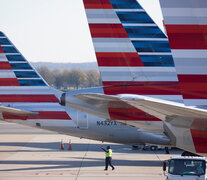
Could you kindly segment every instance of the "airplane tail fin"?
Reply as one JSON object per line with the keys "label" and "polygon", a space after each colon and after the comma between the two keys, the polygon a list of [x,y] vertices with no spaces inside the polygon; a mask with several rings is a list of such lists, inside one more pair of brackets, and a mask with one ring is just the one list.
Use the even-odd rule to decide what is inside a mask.
{"label": "airplane tail fin", "polygon": [[[172,54],[175,64],[178,75],[179,82],[185,105],[196,106],[206,109],[207,101],[207,38],[207,1],[199,0],[172,0],[160,0],[161,8],[163,13],[165,26],[166,30],[169,40],[170,46],[172,50]],[[201,118],[195,118],[192,124],[197,126],[189,130],[192,136],[192,140],[190,141],[194,143],[195,149],[197,153],[207,153],[207,138],[205,117]],[[175,128],[177,135],[180,132]],[[181,123],[185,122],[184,120],[180,120]],[[190,135],[187,137],[191,137]]]}
{"label": "airplane tail fin", "polygon": [[207,105],[207,53],[207,1],[199,0],[172,0],[160,0],[161,8],[163,13],[165,26],[169,41],[172,52],[173,57],[178,75],[179,82],[185,105],[198,106]]}
{"label": "airplane tail fin", "polygon": [[47,84],[34,69],[29,62],[26,61],[26,60],[11,42],[5,35],[4,33],[0,32],[0,69],[2,74],[2,78],[0,78],[0,86],[47,86]]}
{"label": "airplane tail fin", "polygon": [[21,54],[17,49],[5,35],[3,32],[0,32],[0,104],[0,118],[7,120],[14,120],[39,119],[37,120],[46,119],[54,119],[69,120],[71,119],[68,115],[66,111],[59,104],[59,97],[61,96],[61,92],[55,90],[50,87],[42,78],[38,73],[32,66]]}
{"label": "airplane tail fin", "polygon": [[127,93],[130,94],[135,94],[152,96],[158,98],[181,102],[182,98],[180,91],[177,77],[167,37],[159,28],[136,0],[87,0],[83,0],[84,4],[95,51],[104,89],[104,93],[110,95]]}

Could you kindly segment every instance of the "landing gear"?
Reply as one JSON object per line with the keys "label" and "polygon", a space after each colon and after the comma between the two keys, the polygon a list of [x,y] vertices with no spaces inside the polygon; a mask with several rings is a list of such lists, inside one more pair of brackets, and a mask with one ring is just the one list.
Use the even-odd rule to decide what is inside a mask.
{"label": "landing gear", "polygon": [[170,154],[169,151],[168,147],[165,147],[165,154]]}
{"label": "landing gear", "polygon": [[138,150],[140,148],[137,146],[132,146],[132,150]]}
{"label": "landing gear", "polygon": [[152,146],[151,145],[150,150],[155,151],[159,148],[156,146]]}

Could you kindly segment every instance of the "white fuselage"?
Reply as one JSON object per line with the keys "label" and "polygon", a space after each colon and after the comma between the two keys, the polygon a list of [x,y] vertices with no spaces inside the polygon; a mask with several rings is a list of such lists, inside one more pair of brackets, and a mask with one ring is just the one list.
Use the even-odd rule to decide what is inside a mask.
{"label": "white fuselage", "polygon": [[90,139],[102,141],[134,145],[145,144],[152,144],[169,145],[169,140],[166,136],[147,132],[145,130],[133,127],[126,125],[113,121],[109,121],[102,118],[84,113],[68,108],[67,107],[68,111],[67,111],[71,118],[71,120],[37,120],[39,119],[31,120],[9,120],[9,122],[13,122],[22,124],[30,126],[44,129],[54,131],[59,133],[77,137]]}

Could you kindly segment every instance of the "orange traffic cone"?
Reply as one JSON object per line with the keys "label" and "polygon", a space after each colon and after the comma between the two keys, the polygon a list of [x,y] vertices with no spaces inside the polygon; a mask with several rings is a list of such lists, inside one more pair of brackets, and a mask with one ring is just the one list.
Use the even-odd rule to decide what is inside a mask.
{"label": "orange traffic cone", "polygon": [[61,141],[61,148],[59,149],[64,150],[64,146],[62,138]]}
{"label": "orange traffic cone", "polygon": [[72,150],[71,140],[70,138],[69,143],[68,150]]}

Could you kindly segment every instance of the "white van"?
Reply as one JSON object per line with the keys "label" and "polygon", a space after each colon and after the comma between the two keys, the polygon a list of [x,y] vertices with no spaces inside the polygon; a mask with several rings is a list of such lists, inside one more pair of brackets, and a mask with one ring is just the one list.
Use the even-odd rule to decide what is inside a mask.
{"label": "white van", "polygon": [[[166,180],[206,180],[206,159],[201,157],[197,157],[189,156],[187,157],[175,157],[163,162],[163,170],[166,177],[167,177]],[[166,176],[166,167],[168,163],[168,173]]]}

